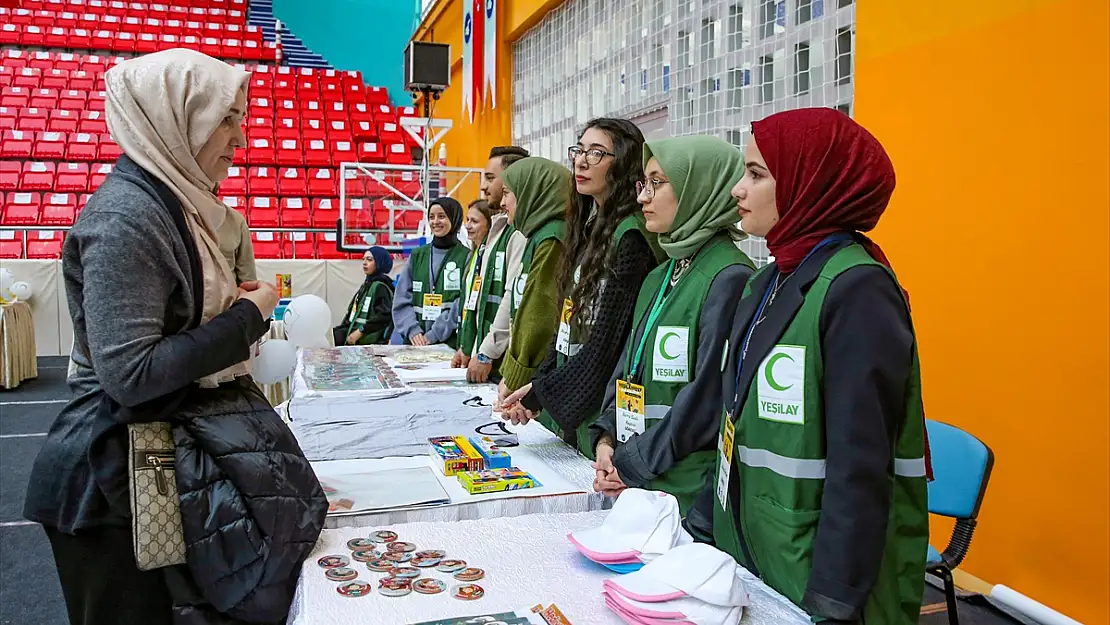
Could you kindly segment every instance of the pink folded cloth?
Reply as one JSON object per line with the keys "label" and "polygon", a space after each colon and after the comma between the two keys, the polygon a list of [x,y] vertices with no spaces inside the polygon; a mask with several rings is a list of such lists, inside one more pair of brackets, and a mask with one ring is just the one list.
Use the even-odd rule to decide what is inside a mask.
{"label": "pink folded cloth", "polygon": [[646,603],[657,603],[664,602],[686,597],[688,593],[678,590],[665,593],[661,589],[650,594],[634,592],[619,585],[610,579],[604,579],[602,588],[612,593],[617,593],[634,600]]}
{"label": "pink folded cloth", "polygon": [[684,620],[673,620],[652,618],[639,616],[626,609],[608,593],[603,593],[607,607],[619,616],[627,623],[631,625],[696,625]]}
{"label": "pink folded cloth", "polygon": [[568,539],[575,547],[580,552],[589,559],[595,562],[610,564],[617,564],[640,563],[640,552],[632,550],[613,553],[601,553],[590,549],[583,545],[576,539],[573,534],[568,534]]}

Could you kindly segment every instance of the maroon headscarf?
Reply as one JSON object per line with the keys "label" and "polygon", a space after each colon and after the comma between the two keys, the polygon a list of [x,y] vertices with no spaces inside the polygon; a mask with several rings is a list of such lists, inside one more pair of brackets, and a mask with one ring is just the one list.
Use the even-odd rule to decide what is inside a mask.
{"label": "maroon headscarf", "polygon": [[[794,271],[813,247],[830,235],[839,232],[867,232],[874,228],[886,208],[895,187],[895,173],[891,162],[881,144],[868,132],[845,114],[830,108],[806,108],[777,113],[752,124],[752,134],[776,183],[776,202],[780,218],[766,236],[768,247],[781,271],[788,273]],[[877,244],[860,234],[859,239],[874,259],[888,266],[889,262]]]}

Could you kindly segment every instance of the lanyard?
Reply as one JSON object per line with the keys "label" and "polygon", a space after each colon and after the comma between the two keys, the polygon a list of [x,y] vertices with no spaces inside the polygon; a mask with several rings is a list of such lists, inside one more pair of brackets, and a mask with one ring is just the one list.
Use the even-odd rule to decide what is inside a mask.
{"label": "lanyard", "polygon": [[637,373],[647,339],[654,326],[669,295],[668,287],[675,269],[676,261],[672,258],[669,263],[665,278],[661,283],[659,290],[655,298],[637,348],[634,353],[634,357],[629,370],[629,378],[634,379]]}
{"label": "lanyard", "polygon": [[[429,286],[431,287],[430,292],[434,294],[436,286],[436,275],[434,269],[434,248],[429,250]],[[446,254],[443,260],[446,261]]]}
{"label": "lanyard", "polygon": [[[740,379],[746,354],[755,328],[763,313],[773,290],[779,271],[776,265],[759,305],[747,329],[738,357],[735,390],[733,405],[734,417],[738,409],[740,394]],[[804,258],[795,271],[795,273],[812,257],[815,252],[828,245],[853,239],[850,234],[835,234],[827,237],[814,247]]]}

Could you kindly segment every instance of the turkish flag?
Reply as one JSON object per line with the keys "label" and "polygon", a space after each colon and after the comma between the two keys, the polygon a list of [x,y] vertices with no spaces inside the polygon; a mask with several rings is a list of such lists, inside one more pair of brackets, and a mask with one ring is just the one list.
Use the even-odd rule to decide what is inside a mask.
{"label": "turkish flag", "polygon": [[471,41],[473,58],[472,65],[471,85],[467,86],[473,91],[472,102],[475,110],[479,109],[482,97],[485,74],[484,67],[484,48],[485,6],[484,0],[471,0],[472,4],[473,25]]}

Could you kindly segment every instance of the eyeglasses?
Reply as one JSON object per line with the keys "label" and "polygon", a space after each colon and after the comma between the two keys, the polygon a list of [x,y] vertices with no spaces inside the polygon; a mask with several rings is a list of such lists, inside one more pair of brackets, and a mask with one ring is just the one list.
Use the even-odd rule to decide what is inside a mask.
{"label": "eyeglasses", "polygon": [[637,195],[643,194],[647,200],[654,198],[658,185],[669,184],[670,181],[653,178],[643,181],[637,181],[636,184]]}
{"label": "eyeglasses", "polygon": [[595,166],[599,164],[604,157],[609,156],[615,157],[616,155],[599,148],[594,148],[586,150],[578,146],[570,146],[568,149],[568,157],[572,162],[576,162],[579,156],[585,154],[585,160],[588,165]]}

